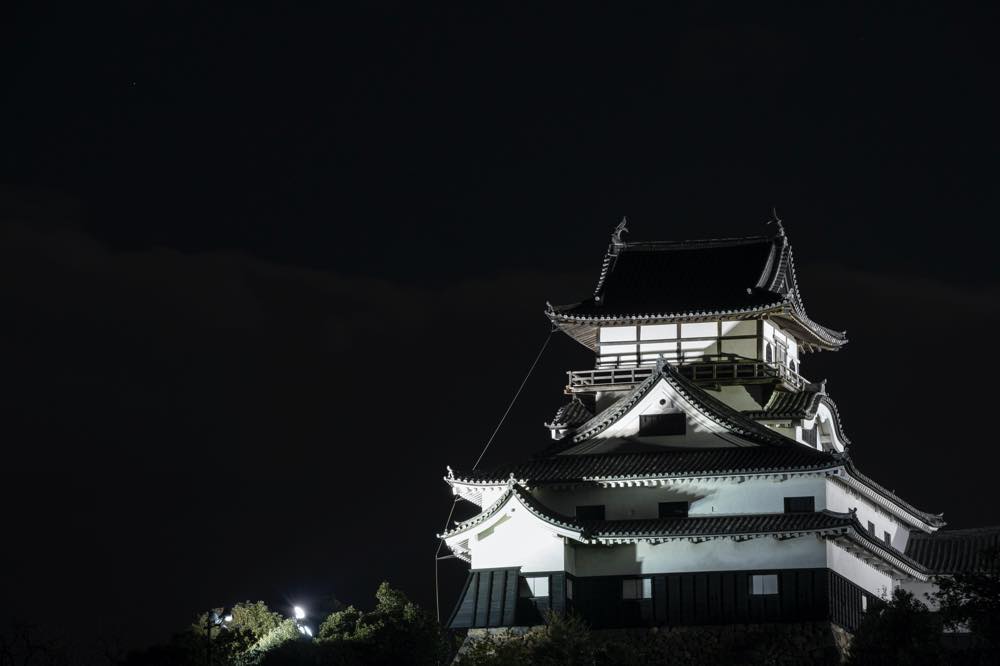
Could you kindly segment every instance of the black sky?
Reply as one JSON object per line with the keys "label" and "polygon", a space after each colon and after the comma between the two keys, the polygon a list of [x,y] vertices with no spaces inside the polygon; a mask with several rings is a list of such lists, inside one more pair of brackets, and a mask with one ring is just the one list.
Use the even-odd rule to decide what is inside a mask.
{"label": "black sky", "polygon": [[[787,223],[810,315],[852,338],[844,352],[806,357],[804,375],[829,379],[861,468],[923,509],[945,512],[953,527],[1000,523],[990,492],[996,453],[993,336],[999,322],[996,10],[906,4],[858,9],[698,3],[697,8],[526,7],[429,9],[402,3],[119,3],[25,4],[7,12],[0,29],[4,79],[0,104],[0,280],[4,546],[0,551],[1,613],[140,643],[162,638],[201,608],[250,598],[282,603],[331,595],[364,606],[382,578],[433,606],[432,553],[449,504],[443,468],[471,466],[547,332],[543,302],[570,302],[590,293],[613,224],[627,213],[635,239],[669,239],[759,233],[774,204]],[[547,443],[543,423],[559,405],[565,369],[588,367],[589,354],[566,337],[556,337],[487,458],[487,465],[526,456]],[[462,568],[449,567],[442,599],[449,609]]]}

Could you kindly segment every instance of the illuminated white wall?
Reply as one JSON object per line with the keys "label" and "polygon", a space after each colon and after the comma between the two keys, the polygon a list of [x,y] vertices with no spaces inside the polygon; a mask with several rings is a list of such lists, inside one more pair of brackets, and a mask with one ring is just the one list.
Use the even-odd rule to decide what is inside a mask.
{"label": "illuminated white wall", "polygon": [[724,479],[699,481],[662,487],[634,487],[604,488],[596,485],[563,489],[544,487],[535,490],[533,494],[543,504],[564,515],[573,516],[578,505],[605,505],[606,520],[657,518],[659,502],[680,501],[692,502],[688,511],[690,516],[735,515],[753,513],[783,513],[785,497],[814,497],[817,510],[823,509],[827,484],[825,477],[815,476],[789,479],[783,482],[767,479],[751,479],[741,483]]}
{"label": "illuminated white wall", "polygon": [[895,518],[866,498],[854,493],[839,482],[831,480],[827,481],[826,506],[830,510],[843,513],[855,508],[857,509],[857,516],[862,525],[867,528],[868,522],[874,523],[875,529],[875,538],[882,542],[884,532],[889,531],[891,546],[898,551],[903,552],[909,535],[909,528],[902,524]]}
{"label": "illuminated white wall", "polygon": [[869,592],[880,597],[891,595],[895,585],[894,579],[868,564],[846,550],[832,540],[827,540],[826,544],[827,558],[827,567]]}
{"label": "illuminated white wall", "polygon": [[517,504],[508,511],[478,528],[469,540],[472,559],[471,565],[473,569],[512,567],[520,566],[523,571],[565,571],[566,561],[566,549],[562,537],[555,533]]}
{"label": "illuminated white wall", "polygon": [[757,358],[759,344],[756,320],[740,321],[715,321],[702,322],[602,327],[599,332],[599,353],[598,366],[629,365],[641,364],[650,365],[661,357],[674,363],[682,359],[693,360],[706,355],[734,354],[750,358]]}
{"label": "illuminated white wall", "polygon": [[772,569],[819,568],[827,566],[826,548],[823,542],[811,535],[781,541],[769,536],[743,541],[725,538],[696,543],[685,540],[654,544],[649,543],[625,544],[611,546],[595,545],[575,545],[575,574],[581,576],[618,575]]}

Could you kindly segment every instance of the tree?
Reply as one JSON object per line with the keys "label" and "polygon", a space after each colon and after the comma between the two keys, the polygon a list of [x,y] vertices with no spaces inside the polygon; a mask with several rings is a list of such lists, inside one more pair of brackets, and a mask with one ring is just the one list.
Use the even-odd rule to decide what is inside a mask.
{"label": "tree", "polygon": [[1000,649],[1000,549],[993,548],[982,553],[984,564],[978,570],[935,579],[940,591],[930,596],[939,603],[942,620],[949,629],[967,629],[981,641],[980,651],[989,652],[996,656]]}
{"label": "tree", "polygon": [[941,636],[942,628],[940,619],[910,593],[898,588],[886,603],[868,612],[856,632],[851,645],[848,663],[854,666],[929,666],[943,663]]}

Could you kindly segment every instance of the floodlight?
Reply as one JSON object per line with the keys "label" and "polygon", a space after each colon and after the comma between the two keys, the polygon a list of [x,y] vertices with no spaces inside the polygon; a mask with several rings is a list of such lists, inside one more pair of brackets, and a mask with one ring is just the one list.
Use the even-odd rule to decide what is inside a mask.
{"label": "floodlight", "polygon": [[305,619],[306,615],[305,611],[299,606],[294,606],[293,609],[294,615],[296,619]]}
{"label": "floodlight", "polygon": [[229,614],[229,615],[224,616],[223,621],[228,623],[233,621],[233,615]]}
{"label": "floodlight", "polygon": [[306,636],[307,634],[309,637],[313,637],[313,633],[311,629],[307,626],[303,626]]}

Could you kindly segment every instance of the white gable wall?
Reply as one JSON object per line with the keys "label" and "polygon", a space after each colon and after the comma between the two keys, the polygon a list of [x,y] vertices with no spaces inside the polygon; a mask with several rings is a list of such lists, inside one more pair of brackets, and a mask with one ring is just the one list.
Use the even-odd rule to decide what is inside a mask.
{"label": "white gable wall", "polygon": [[595,436],[596,440],[634,437],[639,435],[641,415],[683,412],[687,414],[687,434],[667,437],[644,437],[643,441],[666,446],[699,447],[714,447],[732,445],[742,441],[723,427],[702,414],[685,398],[675,391],[665,379],[661,378],[637,404],[626,414],[613,424]]}
{"label": "white gable wall", "polygon": [[512,502],[502,516],[498,516],[477,527],[469,540],[472,557],[471,565],[473,569],[512,567],[520,566],[524,572],[539,571],[560,571],[566,568],[565,546],[562,538],[517,503]]}

